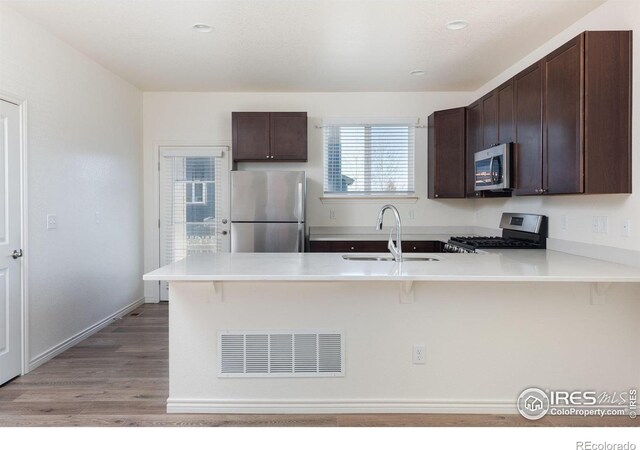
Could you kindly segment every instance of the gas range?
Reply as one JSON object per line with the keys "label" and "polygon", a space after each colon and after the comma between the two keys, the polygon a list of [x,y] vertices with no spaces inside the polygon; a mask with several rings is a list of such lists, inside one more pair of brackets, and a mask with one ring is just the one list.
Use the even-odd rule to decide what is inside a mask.
{"label": "gas range", "polygon": [[500,223],[500,227],[503,231],[501,237],[495,236],[486,236],[452,237],[444,247],[444,251],[450,253],[476,253],[480,249],[542,249],[546,248],[546,241],[548,230],[548,220],[546,216],[531,214],[509,213],[503,213]]}

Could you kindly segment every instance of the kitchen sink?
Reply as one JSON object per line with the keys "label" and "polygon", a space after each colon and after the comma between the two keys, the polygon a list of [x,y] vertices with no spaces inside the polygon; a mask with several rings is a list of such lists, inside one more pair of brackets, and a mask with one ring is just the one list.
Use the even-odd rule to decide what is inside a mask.
{"label": "kitchen sink", "polygon": [[[355,261],[394,261],[393,256],[379,256],[347,255],[343,255],[342,258],[346,260]],[[436,258],[426,257],[422,257],[402,256],[402,262],[419,261],[440,261]]]}

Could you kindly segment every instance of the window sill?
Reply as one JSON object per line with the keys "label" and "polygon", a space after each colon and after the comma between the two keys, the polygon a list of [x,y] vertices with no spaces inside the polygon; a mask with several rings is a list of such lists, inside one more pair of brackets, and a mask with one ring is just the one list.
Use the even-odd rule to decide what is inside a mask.
{"label": "window sill", "polygon": [[322,196],[318,198],[323,204],[346,203],[362,202],[367,203],[380,203],[382,202],[402,204],[415,203],[419,200],[419,196],[414,196],[400,195],[396,196],[390,195],[383,196],[371,195],[350,195],[348,196]]}

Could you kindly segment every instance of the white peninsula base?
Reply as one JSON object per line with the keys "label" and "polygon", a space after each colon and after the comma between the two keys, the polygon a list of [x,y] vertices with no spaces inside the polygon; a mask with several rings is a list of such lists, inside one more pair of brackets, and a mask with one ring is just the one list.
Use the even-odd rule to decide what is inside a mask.
{"label": "white peninsula base", "polygon": [[[167,408],[168,413],[489,413],[516,413],[515,402],[520,392],[529,387],[621,391],[640,384],[638,346],[640,339],[640,284],[627,282],[598,285],[589,282],[501,281],[415,281],[411,283],[391,278],[387,281],[246,281],[202,280],[170,281],[170,395]],[[218,334],[220,330],[337,329],[344,330],[345,376],[321,378],[234,378],[218,377]],[[413,344],[423,344],[426,349],[426,364],[412,364]],[[606,291],[595,297],[593,290],[602,285]],[[402,289],[411,289],[410,297],[400,295]]]}

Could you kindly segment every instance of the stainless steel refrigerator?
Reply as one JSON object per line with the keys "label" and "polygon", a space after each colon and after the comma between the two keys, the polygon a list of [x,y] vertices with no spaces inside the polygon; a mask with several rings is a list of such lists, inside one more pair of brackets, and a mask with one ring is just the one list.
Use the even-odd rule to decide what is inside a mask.
{"label": "stainless steel refrigerator", "polygon": [[306,177],[304,171],[231,171],[231,252],[304,252]]}

